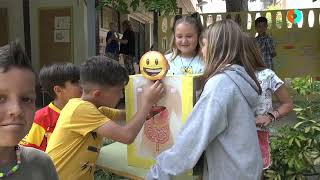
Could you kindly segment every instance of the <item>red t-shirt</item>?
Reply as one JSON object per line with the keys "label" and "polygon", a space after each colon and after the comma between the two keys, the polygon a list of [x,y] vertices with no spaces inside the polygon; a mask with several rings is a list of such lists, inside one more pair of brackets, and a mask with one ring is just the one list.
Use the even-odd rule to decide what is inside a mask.
{"label": "red t-shirt", "polygon": [[49,105],[39,110],[35,113],[34,121],[31,129],[26,137],[22,140],[20,144],[25,145],[23,146],[33,147],[40,150],[45,151],[47,146],[47,142],[49,141],[50,136],[53,131],[55,127],[60,114],[60,109],[53,105],[53,103],[50,103]]}

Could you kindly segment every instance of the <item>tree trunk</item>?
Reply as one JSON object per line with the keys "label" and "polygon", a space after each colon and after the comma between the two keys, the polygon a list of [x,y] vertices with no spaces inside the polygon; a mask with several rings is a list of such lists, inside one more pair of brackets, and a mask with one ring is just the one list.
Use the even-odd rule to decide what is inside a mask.
{"label": "tree trunk", "polygon": [[225,0],[226,2],[226,11],[229,12],[233,12],[248,11],[248,0]]}
{"label": "tree trunk", "polygon": [[153,14],[153,38],[152,50],[153,50],[157,51],[158,49],[158,16],[159,18],[158,13],[157,11],[154,11]]}
{"label": "tree trunk", "polygon": [[[235,12],[248,11],[248,0],[225,0],[226,2],[226,11],[229,12]],[[238,14],[233,18],[239,25],[243,24],[242,20],[241,19],[240,14]],[[230,18],[230,15],[227,15],[227,18]],[[244,18],[247,19],[247,17]]]}
{"label": "tree trunk", "polygon": [[[99,0],[95,0],[96,14],[96,25],[95,29],[96,33],[95,32],[96,38],[95,36],[96,42],[96,55],[100,55],[100,33],[99,35],[100,31],[99,19],[99,17],[100,19],[99,14],[97,10],[97,6],[99,5]],[[102,7],[99,12],[102,13]]]}
{"label": "tree trunk", "polygon": [[24,24],[24,28],[25,44],[25,49],[26,53],[30,59],[31,60],[32,60],[31,53],[31,42],[30,25],[30,13],[29,4],[29,0],[23,0],[23,10]]}

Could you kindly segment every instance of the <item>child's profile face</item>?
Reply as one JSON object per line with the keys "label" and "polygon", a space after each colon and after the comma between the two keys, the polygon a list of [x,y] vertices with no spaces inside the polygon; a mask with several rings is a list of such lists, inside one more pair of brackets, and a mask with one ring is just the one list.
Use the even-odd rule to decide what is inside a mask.
{"label": "child's profile face", "polygon": [[194,53],[198,44],[198,36],[195,25],[190,25],[192,24],[182,22],[176,25],[175,32],[174,37],[175,35],[175,43],[177,47],[178,50],[180,50],[182,55],[189,55]]}
{"label": "child's profile face", "polygon": [[98,100],[99,102],[98,106],[104,106],[112,108],[115,108],[119,102],[120,100],[123,96],[123,92],[124,86],[119,85],[117,86],[112,86],[101,88],[101,93]]}
{"label": "child's profile face", "polygon": [[15,67],[11,67],[5,72],[0,72],[0,138],[0,147],[11,147],[17,145],[20,141],[29,131],[31,127],[34,118],[36,93],[35,90],[35,77],[34,73],[27,69],[19,68]]}
{"label": "child's profile face", "polygon": [[266,32],[267,28],[267,24],[264,22],[259,22],[261,23],[257,23],[255,27],[257,32],[259,33],[257,34],[264,34]]}

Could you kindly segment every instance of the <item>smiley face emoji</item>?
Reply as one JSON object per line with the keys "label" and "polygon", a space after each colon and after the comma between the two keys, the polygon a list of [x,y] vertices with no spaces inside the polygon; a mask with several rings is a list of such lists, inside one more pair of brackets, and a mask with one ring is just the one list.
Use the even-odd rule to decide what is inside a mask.
{"label": "smiley face emoji", "polygon": [[140,60],[140,71],[142,75],[151,80],[159,80],[164,78],[168,70],[168,63],[166,59],[160,52],[154,51],[149,51],[142,56]]}

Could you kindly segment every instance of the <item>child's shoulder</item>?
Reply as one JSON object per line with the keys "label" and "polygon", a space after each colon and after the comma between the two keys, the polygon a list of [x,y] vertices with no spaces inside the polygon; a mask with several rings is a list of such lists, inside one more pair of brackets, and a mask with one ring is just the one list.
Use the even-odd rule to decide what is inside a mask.
{"label": "child's shoulder", "polygon": [[49,155],[46,153],[40,150],[30,147],[28,147],[20,146],[21,154],[21,159],[22,163],[21,170],[24,171],[33,171],[37,172],[33,178],[28,178],[30,179],[49,179],[53,180],[54,179],[58,179],[58,174],[57,176],[56,170],[52,161]]}
{"label": "child's shoulder", "polygon": [[46,106],[40,109],[38,109],[35,113],[34,119],[36,120],[37,119],[41,119],[39,120],[43,119],[46,119],[49,113],[49,105]]}
{"label": "child's shoulder", "polygon": [[93,110],[97,110],[97,108],[92,102],[84,100],[80,98],[72,98],[74,99],[70,99],[66,105],[65,105],[60,114],[60,116],[64,116],[63,117],[66,115],[69,116],[71,114],[76,115],[74,114],[81,113],[87,113],[89,111]]}
{"label": "child's shoulder", "polygon": [[164,55],[168,62],[169,61],[170,62],[173,55],[173,53],[169,53]]}
{"label": "child's shoulder", "polygon": [[76,98],[69,100],[69,101],[65,107],[64,107],[63,111],[67,111],[72,112],[81,113],[81,114],[90,112],[94,111],[98,111],[98,109],[92,102],[85,100],[84,100],[80,98]]}
{"label": "child's shoulder", "polygon": [[50,105],[46,105],[48,106],[43,107],[42,108],[37,110],[36,113],[37,114],[42,114],[46,112],[47,112],[49,107],[47,107]]}
{"label": "child's shoulder", "polygon": [[272,41],[272,36],[270,34],[266,34],[264,35],[259,35],[256,37],[255,38],[255,39],[260,40],[267,40],[271,39]]}
{"label": "child's shoulder", "polygon": [[72,106],[87,105],[92,104],[90,101],[84,100],[80,98],[74,98],[70,99],[66,105],[67,106]]}
{"label": "child's shoulder", "polygon": [[195,57],[195,61],[202,62],[200,63],[204,62],[202,60],[202,56],[199,54],[198,53]]}
{"label": "child's shoulder", "polygon": [[266,68],[266,69],[261,70],[256,72],[256,75],[259,80],[263,79],[274,78],[272,77],[276,76],[276,74],[273,70],[269,69]]}
{"label": "child's shoulder", "polygon": [[44,165],[46,165],[46,163],[51,161],[50,157],[44,152],[40,150],[30,147],[20,146],[21,154],[22,157],[26,164],[27,163],[34,164],[38,164],[40,163]]}
{"label": "child's shoulder", "polygon": [[273,70],[266,68],[264,69],[263,69],[259,71],[257,71],[257,73],[262,74],[275,74],[275,72]]}

